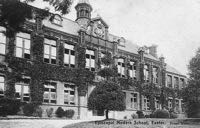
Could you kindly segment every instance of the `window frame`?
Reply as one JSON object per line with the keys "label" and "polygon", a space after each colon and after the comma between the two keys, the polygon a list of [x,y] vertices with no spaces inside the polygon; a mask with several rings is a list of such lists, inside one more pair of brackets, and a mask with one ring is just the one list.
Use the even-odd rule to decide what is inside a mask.
{"label": "window frame", "polygon": [[[0,52],[1,55],[5,55],[6,53],[6,48],[7,44],[6,46],[7,42],[7,38],[4,34],[3,31],[6,31],[6,28],[1,26],[0,27],[0,38],[1,38],[5,37],[5,41],[4,39],[5,42],[1,42],[1,39],[0,42],[0,47],[4,46],[4,50],[3,53]],[[2,34],[2,37],[1,36]]]}
{"label": "window frame", "polygon": [[[57,40],[46,38],[44,38],[44,45],[42,46],[44,46],[43,61],[46,63],[56,65],[57,63],[57,55],[58,57],[57,50]],[[50,53],[47,53],[49,54],[45,53],[45,46],[48,46],[49,47],[48,52]],[[56,55],[54,55],[56,56],[52,55],[52,51],[54,50],[51,49],[55,48],[56,52]],[[54,60],[53,58],[55,57],[55,62],[56,63],[52,63],[52,60]],[[49,57],[47,59],[45,56],[45,55]],[[54,44],[55,42],[55,45],[52,44],[52,40]],[[49,62],[45,61],[48,59]],[[51,41],[47,43],[46,41]]]}
{"label": "window frame", "polygon": [[[26,59],[30,60],[31,58],[31,35],[29,33],[21,32],[19,33],[17,33],[15,37],[15,45],[16,43],[15,48],[15,57]],[[21,44],[22,42],[22,47],[18,46],[17,45],[18,41],[17,43],[18,38],[22,40]],[[18,49],[21,49],[22,55],[21,57],[16,55],[18,54],[17,53]],[[26,41],[29,41],[30,42],[29,47],[29,48],[28,50],[25,46],[27,45],[25,45]],[[24,51],[29,51],[29,57],[27,58],[25,54],[28,54]],[[30,36],[28,37],[30,38],[28,38],[22,35]]]}
{"label": "window frame", "polygon": [[[57,104],[57,82],[53,81],[47,81],[44,83],[44,87],[43,102],[45,104]],[[55,99],[52,98],[52,94],[55,94]],[[45,97],[45,93],[48,94],[48,98]],[[51,88],[53,85],[54,87],[55,88]],[[56,90],[54,91],[52,91],[52,89]],[[48,84],[48,85],[46,84],[47,82]],[[56,102],[51,102],[54,101]],[[47,86],[51,86],[49,87]],[[49,102],[46,102],[47,101]]]}
{"label": "window frame", "polygon": [[[94,72],[95,70],[96,65],[96,61],[95,50],[89,49],[87,47],[86,51],[85,55],[86,53],[86,57],[85,60],[86,58],[86,63],[85,67],[87,70],[92,71]],[[89,62],[89,67],[87,67],[87,58]],[[92,65],[92,59],[94,62],[94,67],[90,66]],[[93,55],[94,54],[87,54],[87,49],[88,51],[88,53],[94,52],[93,53],[95,54]]]}
{"label": "window frame", "polygon": [[[1,84],[3,84],[2,93],[0,93],[0,98],[3,98],[6,95],[4,94],[5,93],[5,76],[2,75],[0,75],[0,77],[2,77],[3,78],[3,82],[2,81],[0,81]],[[1,90],[0,91],[1,92]],[[1,89],[1,88],[0,88]]]}
{"label": "window frame", "polygon": [[[75,45],[65,42],[64,45],[64,66],[72,68],[75,68],[76,62],[76,56]],[[73,48],[73,50],[69,48],[67,49],[65,46],[67,45],[71,45]],[[65,60],[65,55],[66,55],[70,56],[68,58],[68,65],[67,62]],[[74,64],[72,64],[72,58],[71,60],[72,56],[74,56]],[[66,50],[68,50],[68,55],[66,52],[65,54]],[[74,55],[71,54],[74,52]]]}
{"label": "window frame", "polygon": [[[125,59],[123,58],[118,58],[117,69],[118,67],[118,76],[123,77],[125,77]],[[120,62],[120,60],[121,60],[121,61]]]}
{"label": "window frame", "polygon": [[[136,78],[137,76],[136,72],[137,74],[137,61],[130,61],[129,65],[130,63],[129,67],[130,65],[129,70],[129,76],[135,80],[138,78]],[[131,73],[132,75],[133,76],[130,75]],[[132,65],[132,63],[133,63],[133,64]]]}
{"label": "window frame", "polygon": [[[64,96],[63,94],[64,98],[64,103],[62,104],[69,105],[75,105],[75,95],[76,91],[75,88],[75,84],[71,83],[65,83],[64,86]],[[74,100],[73,101],[69,99],[71,99],[72,96]],[[65,98],[67,101],[65,104]],[[65,85],[68,86],[70,87],[65,87]],[[70,93],[73,92],[73,95]],[[66,97],[65,96],[67,95],[67,100]],[[73,85],[73,89],[72,87]],[[68,92],[65,92],[66,91]]]}
{"label": "window frame", "polygon": [[144,66],[144,80],[145,82],[149,82],[150,71],[149,67],[150,69],[150,65],[146,64]]}

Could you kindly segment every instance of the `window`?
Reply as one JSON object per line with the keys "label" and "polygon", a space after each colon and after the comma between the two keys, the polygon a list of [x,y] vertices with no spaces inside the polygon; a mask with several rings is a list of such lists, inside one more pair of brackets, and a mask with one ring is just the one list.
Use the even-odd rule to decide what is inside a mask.
{"label": "window", "polygon": [[119,60],[118,58],[118,75],[124,77],[125,77],[125,66],[124,59],[120,58]]}
{"label": "window", "polygon": [[67,83],[69,84],[64,84],[64,104],[76,105],[75,104],[75,85],[71,83]]}
{"label": "window", "polygon": [[167,76],[167,87],[173,88],[172,87],[172,76],[168,75]]}
{"label": "window", "polygon": [[86,69],[87,69],[91,71],[95,71],[95,52],[92,50],[86,49]]}
{"label": "window", "polygon": [[46,39],[45,37],[44,42],[44,62],[52,64],[56,64],[56,58],[57,54],[56,47],[56,41],[54,40]]}
{"label": "window", "polygon": [[157,85],[158,81],[158,68],[157,67],[153,67],[153,83],[156,83]]}
{"label": "window", "polygon": [[183,88],[185,87],[185,82],[183,78],[181,78],[180,81],[180,87]]}
{"label": "window", "polygon": [[24,33],[18,33],[16,36],[16,57],[24,58],[29,59],[30,59],[30,34]]}
{"label": "window", "polygon": [[[102,52],[101,51],[100,58],[102,58],[106,55]],[[101,63],[101,69],[102,69],[106,67],[105,65]]]}
{"label": "window", "polygon": [[160,99],[159,97],[155,97],[155,107],[156,109],[160,109],[161,108]]}
{"label": "window", "polygon": [[61,26],[62,24],[62,20],[60,16],[56,15],[55,14],[53,21],[54,24],[59,25]]}
{"label": "window", "polygon": [[147,82],[149,82],[149,66],[148,65],[144,65],[144,80]]}
{"label": "window", "polygon": [[179,89],[178,77],[174,77],[174,87],[177,89]]}
{"label": "window", "polygon": [[57,83],[55,82],[45,82],[44,87],[45,87],[44,92],[44,97],[43,95],[44,101],[44,103],[49,103],[56,104],[56,87]]}
{"label": "window", "polygon": [[129,71],[129,75],[130,77],[135,79],[136,81],[136,62],[132,61],[130,63]]}
{"label": "window", "polygon": [[64,54],[64,64],[65,66],[74,68],[75,66],[75,54],[74,45],[72,45],[65,43],[64,46],[65,49]]}
{"label": "window", "polygon": [[6,37],[3,33],[3,31],[7,30],[5,28],[0,26],[0,54],[5,54],[6,46]]}
{"label": "window", "polygon": [[131,101],[131,108],[138,109],[138,97],[137,93],[131,93],[132,96]]}
{"label": "window", "polygon": [[150,110],[150,100],[149,96],[144,96],[144,110]]}
{"label": "window", "polygon": [[177,98],[175,101],[175,108],[176,112],[179,112],[179,100]]}
{"label": "window", "polygon": [[24,77],[20,79],[20,81],[15,84],[15,91],[16,89],[15,97],[20,100],[23,101],[29,102],[30,98],[29,93],[30,95],[29,86],[30,82],[30,78],[28,77]]}
{"label": "window", "polygon": [[0,98],[4,97],[5,85],[5,80],[3,76],[0,76]]}
{"label": "window", "polygon": [[168,106],[169,110],[172,109],[172,98],[169,98],[168,101]]}

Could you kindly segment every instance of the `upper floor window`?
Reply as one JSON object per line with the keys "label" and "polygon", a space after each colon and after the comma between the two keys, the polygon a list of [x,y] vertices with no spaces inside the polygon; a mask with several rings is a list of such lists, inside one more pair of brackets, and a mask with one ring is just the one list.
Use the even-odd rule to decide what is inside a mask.
{"label": "upper floor window", "polygon": [[179,81],[178,77],[174,77],[174,86],[177,90],[179,88],[179,84],[178,79]]}
{"label": "upper floor window", "polygon": [[65,66],[74,68],[75,66],[75,54],[74,45],[72,45],[65,43],[64,46],[65,50],[64,55],[64,64]]}
{"label": "upper floor window", "polygon": [[53,19],[53,23],[57,25],[60,25],[61,27],[62,23],[62,19],[59,15],[55,15]]}
{"label": "upper floor window", "polygon": [[117,65],[118,69],[118,75],[124,77],[125,77],[125,66],[124,59],[123,58],[119,58],[118,61],[118,67]]}
{"label": "upper floor window", "polygon": [[182,77],[180,80],[180,87],[183,88],[185,87],[185,81]]}
{"label": "upper floor window", "polygon": [[45,37],[44,42],[44,62],[52,64],[56,64],[57,51],[56,48],[56,41],[54,40],[46,39]]}
{"label": "upper floor window", "polygon": [[44,92],[44,97],[43,95],[44,101],[44,103],[49,103],[56,104],[56,89],[57,83],[55,82],[45,82],[44,87],[45,87]]}
{"label": "upper floor window", "polygon": [[3,32],[3,31],[7,30],[3,27],[0,27],[0,54],[5,54],[6,46],[6,37]]}
{"label": "upper floor window", "polygon": [[86,49],[86,69],[87,69],[91,71],[95,71],[95,52],[92,50]]}
{"label": "upper floor window", "polygon": [[16,38],[16,57],[17,57],[23,58],[30,59],[30,44],[31,46],[30,39],[30,34],[26,33],[23,33],[19,32],[21,33],[17,33]]}
{"label": "upper floor window", "polygon": [[167,76],[167,87],[173,88],[172,87],[172,76],[168,75]]}
{"label": "upper floor window", "polygon": [[144,80],[147,82],[149,82],[149,66],[145,64],[144,67]]}
{"label": "upper floor window", "polygon": [[16,98],[21,100],[22,101],[26,101],[27,103],[30,99],[29,93],[30,94],[29,88],[30,82],[30,78],[28,77],[24,77],[19,80],[21,81],[18,81],[15,85],[15,89],[16,91],[15,96]]}
{"label": "upper floor window", "polygon": [[130,77],[135,79],[136,81],[136,62],[132,61],[130,63],[129,71],[129,75]]}
{"label": "upper floor window", "polygon": [[76,105],[75,104],[75,85],[71,83],[67,83],[69,84],[64,84],[64,104]]}
{"label": "upper floor window", "polygon": [[157,67],[153,67],[153,83],[158,83],[158,68]]}
{"label": "upper floor window", "polygon": [[4,97],[5,85],[5,80],[3,76],[0,76],[0,98]]}

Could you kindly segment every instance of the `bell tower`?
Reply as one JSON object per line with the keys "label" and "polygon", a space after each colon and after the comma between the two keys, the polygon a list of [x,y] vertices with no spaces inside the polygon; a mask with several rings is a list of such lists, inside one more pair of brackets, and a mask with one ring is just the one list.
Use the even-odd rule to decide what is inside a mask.
{"label": "bell tower", "polygon": [[90,5],[89,0],[79,0],[78,4],[75,6],[75,8],[77,12],[77,16],[76,20],[79,24],[80,25],[83,27],[87,27],[87,26],[91,19],[92,6]]}

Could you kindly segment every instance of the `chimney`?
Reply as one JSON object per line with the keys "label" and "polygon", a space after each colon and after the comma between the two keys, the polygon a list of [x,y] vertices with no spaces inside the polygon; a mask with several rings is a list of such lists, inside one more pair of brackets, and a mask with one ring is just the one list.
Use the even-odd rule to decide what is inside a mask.
{"label": "chimney", "polygon": [[155,57],[157,58],[157,45],[153,45],[149,47],[149,54],[150,54]]}

